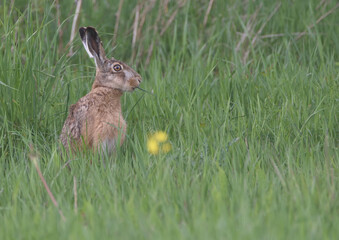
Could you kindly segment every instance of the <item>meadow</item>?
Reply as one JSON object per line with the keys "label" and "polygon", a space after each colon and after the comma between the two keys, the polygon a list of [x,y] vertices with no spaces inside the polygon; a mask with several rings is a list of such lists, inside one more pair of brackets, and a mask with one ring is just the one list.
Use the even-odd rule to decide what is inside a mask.
{"label": "meadow", "polygon": [[[0,239],[274,239],[339,239],[339,153],[338,148],[339,118],[339,4],[335,1],[297,0],[275,1],[227,0],[138,0],[127,1],[117,0],[87,0],[82,2],[76,23],[74,41],[70,42],[73,21],[77,18],[75,1],[5,0],[0,3]],[[81,26],[94,26],[98,31],[108,56],[124,61],[138,71],[144,79],[140,86],[148,92],[138,90],[123,95],[122,102],[123,113],[128,125],[126,140],[113,156],[102,159],[91,151],[80,152],[68,158],[60,156],[58,139],[70,105],[89,92],[95,75],[95,65],[82,46],[77,30]],[[171,148],[168,153],[152,154],[146,149],[149,136],[158,131],[166,131]],[[36,161],[58,205],[53,204],[35,167]]]}

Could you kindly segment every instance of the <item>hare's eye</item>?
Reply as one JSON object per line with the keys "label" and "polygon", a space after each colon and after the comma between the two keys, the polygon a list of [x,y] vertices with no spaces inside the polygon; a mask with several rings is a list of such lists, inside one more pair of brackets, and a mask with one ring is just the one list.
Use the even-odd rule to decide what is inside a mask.
{"label": "hare's eye", "polygon": [[116,72],[118,72],[122,70],[122,66],[120,64],[116,64],[113,66],[113,70]]}

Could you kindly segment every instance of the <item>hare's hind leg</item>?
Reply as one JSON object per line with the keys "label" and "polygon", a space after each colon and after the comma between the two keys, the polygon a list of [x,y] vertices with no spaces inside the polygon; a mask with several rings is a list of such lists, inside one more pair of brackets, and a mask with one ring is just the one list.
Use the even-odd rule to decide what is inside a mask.
{"label": "hare's hind leg", "polygon": [[115,140],[116,139],[111,139],[108,138],[104,139],[101,143],[101,150],[109,155],[110,155],[114,152],[116,147]]}

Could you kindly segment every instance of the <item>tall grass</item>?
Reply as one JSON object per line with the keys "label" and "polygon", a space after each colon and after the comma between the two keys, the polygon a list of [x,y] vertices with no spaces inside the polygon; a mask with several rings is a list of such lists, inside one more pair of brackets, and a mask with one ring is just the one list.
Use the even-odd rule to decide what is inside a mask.
{"label": "tall grass", "polygon": [[[135,67],[143,77],[142,87],[154,95],[138,91],[123,95],[123,111],[128,124],[127,139],[114,156],[101,159],[92,152],[77,153],[71,160],[70,169],[64,166],[71,159],[61,157],[58,151],[58,138],[69,107],[89,91],[95,75],[94,63],[89,59],[78,38],[73,42],[75,53],[69,57],[69,39],[75,6],[73,1],[60,1],[61,29],[58,25],[55,2],[35,1],[2,1],[0,11],[0,201],[0,239],[130,239],[321,239],[336,239],[339,235],[338,166],[338,108],[339,16],[335,1],[285,1],[278,3],[271,1],[214,1],[205,26],[203,22],[209,1],[123,1],[115,44],[113,34],[119,1],[84,1],[79,18],[79,26],[95,26],[98,30],[107,53]],[[168,132],[173,151],[165,155],[150,155],[146,149],[147,136],[158,129]],[[43,174],[66,219],[65,223],[51,201],[30,160],[30,145],[34,148]],[[139,3],[139,16],[134,47],[132,47],[136,10]],[[74,176],[78,185],[74,191]]]}

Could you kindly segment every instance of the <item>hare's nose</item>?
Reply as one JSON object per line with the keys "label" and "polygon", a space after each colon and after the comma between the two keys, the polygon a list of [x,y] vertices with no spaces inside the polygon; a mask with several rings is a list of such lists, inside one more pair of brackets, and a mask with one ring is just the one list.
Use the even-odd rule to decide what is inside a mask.
{"label": "hare's nose", "polygon": [[140,75],[137,75],[136,78],[139,83],[139,85],[142,81],[142,79]]}

